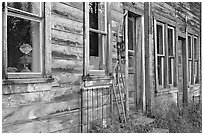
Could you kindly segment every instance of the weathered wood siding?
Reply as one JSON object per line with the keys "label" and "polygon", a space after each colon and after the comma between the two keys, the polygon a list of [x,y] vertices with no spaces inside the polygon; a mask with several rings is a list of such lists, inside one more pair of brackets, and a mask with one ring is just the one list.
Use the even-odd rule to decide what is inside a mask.
{"label": "weathered wood siding", "polygon": [[57,3],[53,2],[51,5],[51,32],[52,66],[52,76],[55,80],[51,83],[16,84],[14,85],[4,85],[3,88],[2,105],[3,109],[2,114],[2,131],[5,132],[80,132],[79,128],[80,118],[80,110],[79,112],[80,104],[80,89],[83,64],[83,18],[82,3]]}
{"label": "weathered wood siding", "polygon": [[[201,6],[200,3],[196,2],[152,2],[151,4],[153,17],[160,20],[169,25],[172,25],[176,27],[177,31],[178,32],[176,36],[179,34],[185,35],[187,30],[188,34],[189,33],[196,35],[199,37],[200,37],[200,21],[201,17],[200,6]],[[200,91],[200,85],[198,84],[194,85],[191,85],[189,89],[189,99],[192,99],[193,95],[195,95],[199,93],[198,91]],[[172,92],[172,94],[175,93],[176,91],[174,90],[179,90],[178,82],[177,81],[177,85],[173,90],[169,88],[166,88],[166,90]],[[174,79],[178,80],[178,67],[175,67],[175,73],[176,77]],[[174,98],[174,99],[176,103],[178,99],[180,101],[182,97],[179,93],[177,98]],[[176,45],[176,63],[178,63],[177,52],[178,50],[179,52],[179,47],[178,49]],[[163,95],[167,92],[159,92],[158,95]],[[160,101],[160,98],[156,98],[155,101],[158,100]],[[200,62],[200,58],[199,56],[199,60]],[[167,95],[171,95],[171,94],[167,94]],[[199,54],[200,56],[200,51]]]}
{"label": "weathered wood siding", "polygon": [[83,9],[82,11],[83,6],[82,3],[73,2],[69,3],[64,3],[52,2],[52,14],[51,18],[52,24],[51,26],[52,30],[52,42],[51,47],[52,45],[52,77],[56,80],[53,84],[53,89],[58,90],[58,96],[55,97],[56,102],[62,103],[58,106],[62,106],[62,110],[56,113],[69,113],[69,111],[76,111],[72,115],[72,117],[64,119],[66,117],[62,115],[61,124],[56,128],[54,132],[79,132],[80,114],[79,107],[80,109],[80,90],[82,81],[81,81],[83,69]]}

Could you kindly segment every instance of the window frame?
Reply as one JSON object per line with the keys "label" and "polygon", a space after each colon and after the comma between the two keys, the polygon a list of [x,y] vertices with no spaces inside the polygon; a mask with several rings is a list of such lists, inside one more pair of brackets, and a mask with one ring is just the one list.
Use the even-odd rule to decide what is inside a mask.
{"label": "window frame", "polygon": [[[89,2],[84,2],[84,11],[83,9],[84,17],[84,21],[83,19],[84,26],[83,30],[84,34],[84,68],[84,75],[105,75],[107,71],[107,63],[107,58],[105,58],[106,54],[108,57],[107,47],[109,46],[108,43],[108,25],[107,27],[108,21],[108,11],[107,13],[108,8],[108,4],[109,3],[105,2],[105,29],[104,31],[100,30],[95,30],[97,29],[90,28],[89,23]],[[89,35],[90,31],[93,32],[100,34],[101,34],[102,40],[104,40],[103,44],[101,44],[103,46],[99,46],[100,49],[101,47],[101,53],[99,49],[99,58],[102,62],[102,69],[94,70],[89,68],[91,67],[90,64],[90,46]]]}
{"label": "window frame", "polygon": [[[193,63],[193,55],[194,57],[193,52],[193,42],[192,38],[193,40],[193,35],[189,33],[187,35],[188,40],[187,38],[188,44],[188,58],[187,56],[188,60],[188,75],[189,73],[188,77],[189,75],[188,79],[188,83],[191,85],[193,83],[192,78],[192,73],[193,69],[192,71],[194,61]],[[190,47],[191,47],[190,51],[191,51],[190,55],[192,56],[190,57],[189,58],[189,36],[190,38],[191,46]]]}
{"label": "window frame", "polygon": [[[32,80],[32,82],[40,78],[51,78],[51,48],[50,44],[51,36],[51,27],[50,29],[51,23],[50,19],[51,11],[51,4],[48,2],[41,2],[41,6],[40,10],[41,12],[40,17],[37,15],[21,10],[10,7],[7,4],[7,2],[4,2],[3,13],[3,18],[2,22],[3,26],[3,35],[4,35],[2,40],[3,44],[3,78],[5,82],[12,80],[19,80],[16,82],[20,83],[19,79],[23,80],[28,79]],[[26,73],[18,72],[12,73],[7,72],[8,53],[7,52],[7,16],[19,17],[23,19],[27,19],[31,21],[40,22],[40,26],[39,30],[41,34],[40,37],[40,50],[41,56],[40,60],[41,66],[41,72],[24,72]],[[44,79],[40,79],[40,80],[45,81]]]}
{"label": "window frame", "polygon": [[[158,87],[158,89],[164,89],[165,85],[164,80],[164,74],[165,68],[164,70],[165,60],[165,55],[166,57],[165,48],[165,39],[164,41],[165,37],[165,23],[160,22],[160,21],[155,19],[154,23],[155,25],[155,46],[156,62],[155,61],[156,69],[156,82],[158,83],[156,83]],[[157,51],[157,25],[158,25],[162,26],[162,30],[163,36],[162,35],[163,39],[163,54],[158,54]],[[158,63],[157,65],[158,61],[158,57],[161,57],[161,64],[162,62],[161,66],[162,72],[161,71],[162,76],[161,74],[162,78],[161,83],[162,83],[160,86],[159,82],[158,71]]]}
{"label": "window frame", "polygon": [[[174,63],[175,59],[175,38],[176,40],[175,35],[175,28],[171,26],[168,25],[167,28],[167,39],[168,37],[168,30],[171,29],[172,31],[173,37],[172,35],[173,41],[172,40],[173,46],[173,55],[170,55],[168,51],[168,65],[170,60],[171,66],[171,77],[172,81],[170,84],[170,80],[168,80],[169,82],[170,87],[174,85],[174,75],[175,77],[174,73],[174,69],[175,61]],[[169,42],[167,45],[167,46],[169,50]],[[168,79],[169,77],[169,71],[168,73]],[[167,40],[168,42],[168,39]]]}
{"label": "window frame", "polygon": [[[194,84],[198,84],[199,82],[199,54],[198,47],[199,49],[198,37],[194,35],[193,38],[193,82]],[[195,40],[196,38],[196,42],[195,44]]]}

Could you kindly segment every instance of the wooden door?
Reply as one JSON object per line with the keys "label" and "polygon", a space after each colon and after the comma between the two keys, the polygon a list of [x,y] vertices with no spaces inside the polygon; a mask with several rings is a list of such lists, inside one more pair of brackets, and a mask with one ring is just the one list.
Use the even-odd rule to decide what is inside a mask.
{"label": "wooden door", "polygon": [[186,103],[188,100],[188,87],[187,70],[187,62],[186,51],[187,53],[186,46],[186,42],[185,38],[179,37],[178,40],[178,73],[179,81],[178,79],[179,83],[179,97],[178,97],[180,102]]}
{"label": "wooden door", "polygon": [[134,69],[135,65],[135,48],[136,44],[135,46],[136,35],[135,37],[136,33],[136,24],[135,17],[129,15],[128,18],[128,83],[129,99],[129,104],[130,114],[131,112],[136,110],[135,105],[136,93],[135,86],[136,88],[135,79],[135,67]]}

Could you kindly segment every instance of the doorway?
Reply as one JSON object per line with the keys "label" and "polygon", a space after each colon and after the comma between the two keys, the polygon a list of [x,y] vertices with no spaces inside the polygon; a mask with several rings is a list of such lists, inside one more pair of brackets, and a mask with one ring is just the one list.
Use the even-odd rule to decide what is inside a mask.
{"label": "doorway", "polygon": [[187,60],[187,54],[186,39],[182,37],[179,36],[178,39],[178,69],[179,85],[179,97],[178,97],[180,102],[185,103],[187,103],[188,99],[188,81],[187,74],[188,76],[187,67],[188,67]]}
{"label": "doorway", "polygon": [[140,15],[135,14],[131,12],[128,12],[128,29],[127,27],[128,33],[128,80],[129,104],[129,114],[134,113],[135,113],[139,110],[142,110],[143,104],[143,90],[142,67],[142,20]]}

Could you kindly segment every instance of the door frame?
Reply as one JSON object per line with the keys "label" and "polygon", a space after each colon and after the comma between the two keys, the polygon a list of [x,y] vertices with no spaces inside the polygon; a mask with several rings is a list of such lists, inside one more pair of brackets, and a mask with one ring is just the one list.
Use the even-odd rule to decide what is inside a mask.
{"label": "door frame", "polygon": [[188,53],[188,50],[186,37],[180,36],[179,34],[178,39],[179,40],[181,40],[182,44],[181,43],[182,58],[182,63],[183,61],[182,66],[182,71],[183,77],[182,75],[183,82],[182,80],[183,84],[182,84],[183,86],[183,91],[182,89],[183,94],[182,96],[182,100],[184,104],[188,102],[188,55],[187,57]]}

